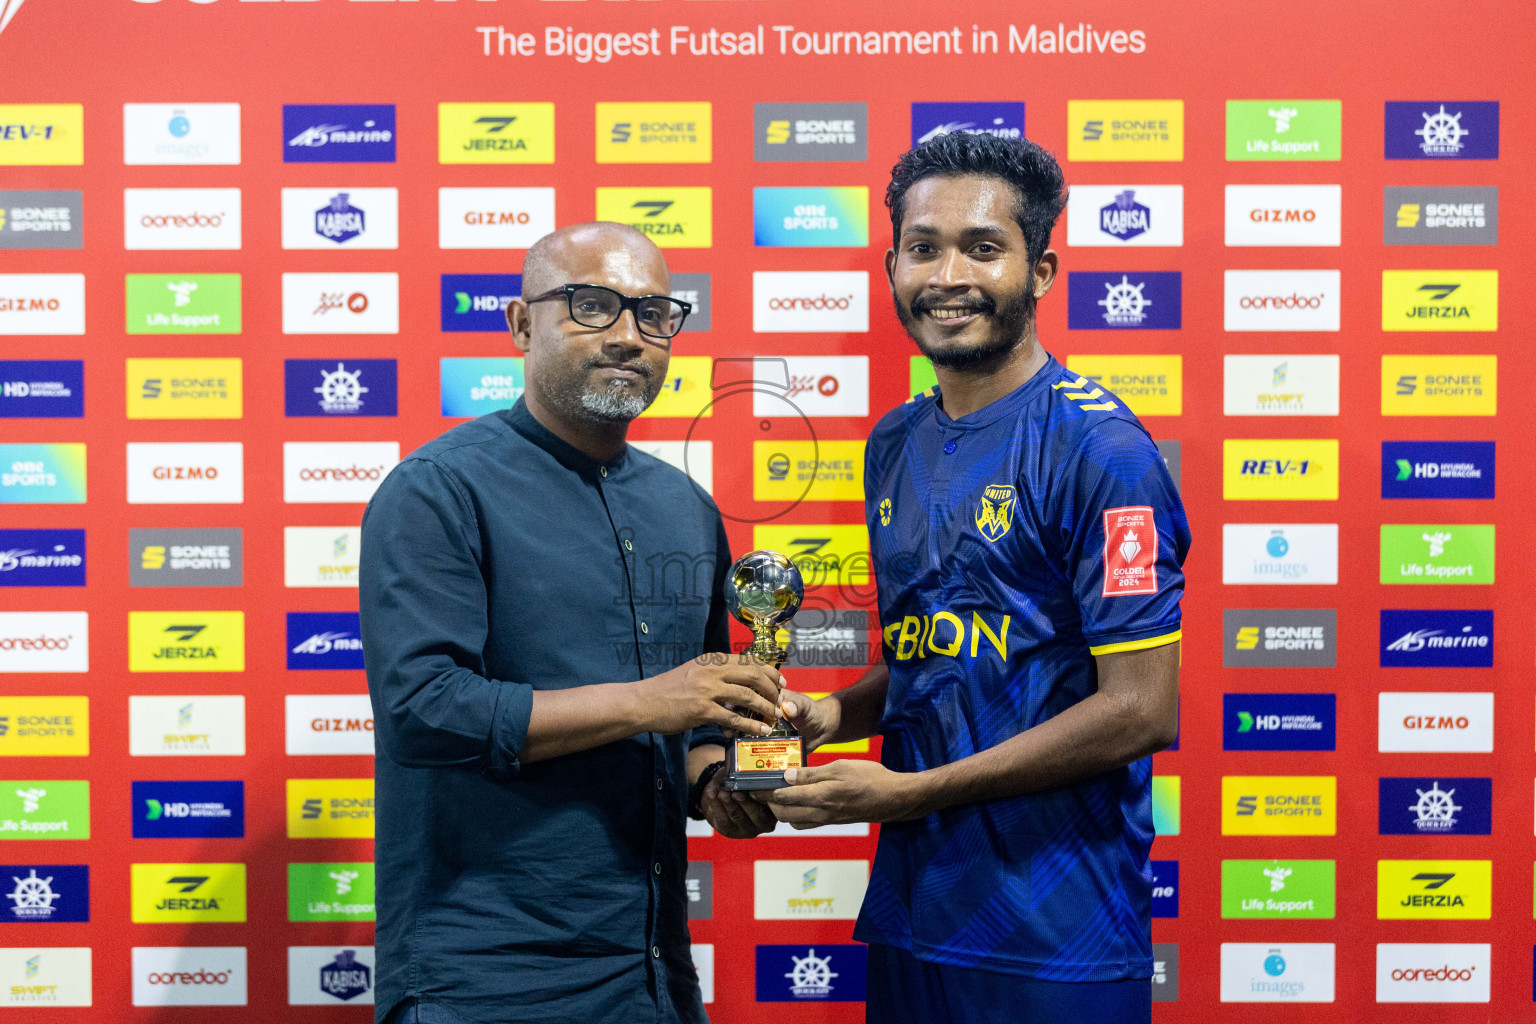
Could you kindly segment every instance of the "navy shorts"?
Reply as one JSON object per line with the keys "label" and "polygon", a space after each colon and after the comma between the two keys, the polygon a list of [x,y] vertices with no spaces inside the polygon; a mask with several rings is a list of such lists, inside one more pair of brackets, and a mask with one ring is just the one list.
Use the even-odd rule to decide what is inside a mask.
{"label": "navy shorts", "polygon": [[1005,1024],[1149,1024],[1151,1017],[1151,979],[1089,983],[1052,982],[983,970],[928,964],[895,947],[871,944],[868,951],[866,1024]]}

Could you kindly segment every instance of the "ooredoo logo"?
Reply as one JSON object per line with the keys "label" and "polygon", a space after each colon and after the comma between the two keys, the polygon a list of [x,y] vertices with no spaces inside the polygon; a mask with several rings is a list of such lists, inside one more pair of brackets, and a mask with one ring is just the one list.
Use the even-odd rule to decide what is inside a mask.
{"label": "ooredoo logo", "polygon": [[791,333],[814,332],[866,332],[869,328],[869,277],[867,272],[755,272],[753,276],[753,330],[758,333],[777,332]]}
{"label": "ooredoo logo", "polygon": [[243,448],[240,442],[228,443],[128,443],[127,448],[127,501],[132,504],[151,503],[156,504],[239,503],[243,502]]}
{"label": "ooredoo logo", "polygon": [[239,188],[188,189],[130,189],[124,190],[124,246],[130,250],[233,250],[241,248],[241,193]]}
{"label": "ooredoo logo", "polygon": [[89,670],[88,643],[88,616],[86,612],[0,612],[0,672],[84,672]]}
{"label": "ooredoo logo", "polygon": [[284,500],[288,503],[348,503],[368,501],[379,484],[399,460],[398,442],[309,443],[290,442],[284,444]]}
{"label": "ooredoo logo", "polygon": [[244,1006],[247,1002],[246,948],[242,947],[134,947],[132,951],[133,969],[133,1006],[209,1005]]}
{"label": "ooredoo logo", "polygon": [[1490,998],[1491,944],[1410,943],[1383,943],[1376,946],[1376,999],[1377,1003],[1488,1002]]}
{"label": "ooredoo logo", "polygon": [[1309,271],[1263,271],[1229,270],[1225,272],[1224,329],[1230,331],[1338,331],[1340,319],[1340,272],[1335,270]]}

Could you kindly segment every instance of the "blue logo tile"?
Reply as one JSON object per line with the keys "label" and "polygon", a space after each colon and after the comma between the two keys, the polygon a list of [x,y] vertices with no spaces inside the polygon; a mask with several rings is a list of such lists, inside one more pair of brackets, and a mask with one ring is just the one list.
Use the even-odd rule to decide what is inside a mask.
{"label": "blue logo tile", "polygon": [[292,417],[396,416],[398,403],[397,362],[393,359],[285,359],[285,416]]}
{"label": "blue logo tile", "polygon": [[86,582],[85,530],[81,529],[43,529],[39,530],[0,530],[0,586],[84,586]]}
{"label": "blue logo tile", "polygon": [[1336,699],[1334,694],[1224,694],[1223,699],[1223,749],[1231,751],[1330,751],[1336,749]]}
{"label": "blue logo tile", "polygon": [[1379,780],[1379,833],[1385,835],[1487,835],[1491,833],[1491,778],[1392,778],[1384,777]]}
{"label": "blue logo tile", "polygon": [[1493,663],[1493,610],[1404,610],[1382,609],[1380,613],[1380,665],[1386,667],[1490,668]]}
{"label": "blue logo tile", "polygon": [[1387,102],[1385,106],[1385,159],[1430,159],[1493,160],[1499,157],[1499,103],[1491,101],[1435,101]]}
{"label": "blue logo tile", "polygon": [[503,312],[510,300],[521,296],[522,283],[520,274],[442,274],[441,279],[441,330],[445,332],[486,332],[505,333],[508,329]]}
{"label": "blue logo tile", "polygon": [[283,109],[283,158],[285,163],[393,163],[396,159],[395,105],[285,105]]}
{"label": "blue logo tile", "polygon": [[288,612],[287,617],[287,667],[291,670],[330,669],[364,669],[362,642],[360,638],[359,612]]}
{"label": "blue logo tile", "polygon": [[758,1002],[860,1002],[865,1000],[867,948],[864,944],[819,943],[813,946],[799,945],[757,945],[756,950],[756,998]]}
{"label": "blue logo tile", "polygon": [[1151,866],[1153,877],[1151,899],[1151,916],[1155,918],[1177,918],[1179,914],[1179,862],[1175,860],[1151,860]]}
{"label": "blue logo tile", "polygon": [[991,134],[1006,138],[1019,139],[1024,137],[1025,107],[1024,102],[913,102],[911,109],[911,144],[915,147],[942,135],[957,132],[976,134]]}
{"label": "blue logo tile", "polygon": [[0,360],[0,418],[83,418],[83,360]]}
{"label": "blue logo tile", "polygon": [[85,865],[24,864],[20,865],[0,865],[0,893],[4,898],[0,910],[0,920],[9,923],[38,923],[87,922],[89,918],[89,868]]}
{"label": "blue logo tile", "polygon": [[1181,300],[1181,272],[1142,272],[1120,271],[1106,273],[1073,271],[1068,273],[1068,328],[1073,329],[1179,329],[1182,323]]}
{"label": "blue logo tile", "polygon": [[136,781],[132,782],[133,838],[236,838],[244,836],[244,781]]}
{"label": "blue logo tile", "polygon": [[1387,499],[1419,498],[1438,499],[1491,499],[1495,497],[1495,441],[1383,441],[1382,446],[1382,498]]}

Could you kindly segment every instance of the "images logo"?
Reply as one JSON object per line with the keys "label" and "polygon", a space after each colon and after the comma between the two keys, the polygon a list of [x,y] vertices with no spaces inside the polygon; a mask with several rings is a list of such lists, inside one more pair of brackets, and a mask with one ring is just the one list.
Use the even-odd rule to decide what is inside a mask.
{"label": "images logo", "polygon": [[130,529],[129,572],[131,586],[240,586],[243,581],[243,553],[242,530],[230,529]]}
{"label": "images logo", "polygon": [[1430,159],[1493,160],[1499,157],[1499,103],[1495,101],[1440,101],[1390,102],[1385,103],[1385,159]]}
{"label": "images logo", "polygon": [[130,359],[126,360],[126,385],[127,419],[238,419],[242,417],[242,376],[240,359]]}
{"label": "images logo", "polygon": [[82,274],[0,274],[0,335],[83,335],[85,316],[85,282]]}
{"label": "images logo", "polygon": [[0,756],[85,756],[89,754],[89,715],[88,698],[83,696],[21,696],[15,697],[0,697]]}
{"label": "images logo", "polygon": [[83,192],[79,191],[49,190],[10,191],[0,189],[0,250],[23,249],[81,249],[83,244],[82,213]]}
{"label": "images logo", "polygon": [[398,190],[394,188],[283,188],[282,193],[282,248],[287,249],[398,249]]}
{"label": "images logo", "polygon": [[1183,161],[1184,105],[1182,100],[1068,100],[1068,159],[1074,161]]}
{"label": "images logo", "polygon": [[911,112],[911,145],[915,147],[943,135],[952,133],[985,134],[1011,139],[1024,138],[1025,104],[1021,102],[913,102]]}
{"label": "images logo", "polygon": [[1483,860],[1379,860],[1377,874],[1377,919],[1489,919],[1491,915],[1491,862]]}
{"label": "images logo", "polygon": [[1492,584],[1495,580],[1495,529],[1494,525],[1453,524],[1431,525],[1383,524],[1380,528],[1380,582],[1398,584]]}
{"label": "images logo", "polygon": [[555,159],[554,103],[438,103],[438,156],[440,164],[551,164]]}
{"label": "images logo", "polygon": [[1335,999],[1335,945],[1331,943],[1287,943],[1276,945],[1260,943],[1221,943],[1221,1002],[1313,1002],[1332,1003]]}
{"label": "images logo", "polygon": [[1074,355],[1067,358],[1067,369],[1087,378],[1096,385],[1109,390],[1139,416],[1180,415],[1182,411],[1182,355]]}
{"label": "images logo", "polygon": [[555,190],[551,188],[451,188],[439,188],[439,247],[445,249],[525,249],[555,228]]}
{"label": "images logo", "polygon": [[132,922],[139,923],[244,922],[246,918],[246,865],[239,863],[136,863],[131,865],[132,899]]}
{"label": "images logo", "polygon": [[352,695],[289,695],[285,698],[286,738],[286,752],[291,755],[344,755],[355,754],[372,755],[374,751],[374,718],[368,694]]}
{"label": "images logo", "polygon": [[869,245],[869,189],[865,186],[840,187],[757,187],[753,189],[754,221],[754,245],[762,247],[860,247]]}
{"label": "images logo", "polygon": [[286,273],[282,275],[283,291],[283,334],[395,334],[399,332],[399,276],[395,273]]}
{"label": "images logo", "polygon": [[1494,706],[1492,693],[1446,692],[1383,692],[1378,695],[1378,748],[1380,752],[1427,752],[1484,753],[1493,751],[1493,720]]}
{"label": "images logo", "polygon": [[1338,580],[1338,524],[1229,524],[1223,524],[1223,582],[1227,584],[1262,583],[1285,584],[1336,584]]}
{"label": "images logo", "polygon": [[1183,246],[1183,187],[1178,185],[1145,185],[1121,186],[1079,185],[1073,187],[1067,209],[1068,244],[1073,247],[1086,246]]}
{"label": "images logo", "polygon": [[446,417],[473,417],[512,407],[524,392],[523,361],[521,357],[444,358],[440,360],[441,413]]}
{"label": "images logo", "polygon": [[[83,164],[83,104],[0,104],[0,166],[58,166]],[[17,0],[10,0],[0,11],[0,32],[19,7]]]}
{"label": "images logo", "polygon": [[869,873],[869,862],[864,860],[759,860],[754,863],[754,919],[759,920],[789,920],[805,918],[830,919],[855,919],[864,899]]}
{"label": "images logo", "polygon": [[374,838],[374,779],[287,779],[287,834],[289,838]]}
{"label": "images logo", "polygon": [[292,417],[366,416],[395,416],[397,411],[397,382],[396,359],[315,360],[285,359],[285,416]]}
{"label": "images logo", "polygon": [[501,333],[508,331],[504,310],[511,300],[522,295],[521,274],[442,274],[441,279],[441,330],[447,332],[479,331]]}
{"label": "images logo", "polygon": [[83,360],[0,360],[0,418],[81,418],[84,410]]}
{"label": "images logo", "polygon": [[1335,862],[1331,860],[1223,860],[1221,888],[1222,914],[1223,919],[1333,919],[1335,915]]}
{"label": "images logo", "polygon": [[283,105],[283,159],[285,163],[394,163],[396,158],[395,105]]}
{"label": "images logo", "polygon": [[89,671],[88,612],[0,612],[0,673],[65,672],[84,672]]}
{"label": "images logo", "polygon": [[85,531],[80,529],[0,530],[0,586],[85,586],[86,580]]}
{"label": "images logo", "polygon": [[357,587],[361,541],[359,526],[336,526],[332,527],[284,527],[285,555],[285,586],[297,588],[318,587]]}
{"label": "images logo", "polygon": [[[240,274],[158,275],[128,274],[126,278],[126,331],[130,334],[239,334],[242,329],[242,297]],[[130,402],[134,390],[129,387]]]}
{"label": "images logo", "polygon": [[85,922],[89,920],[89,868],[85,865],[0,865],[0,891],[8,901],[0,911],[0,920],[15,923]]}
{"label": "images logo", "polygon": [[245,754],[245,705],[243,696],[160,696],[132,695],[130,699],[130,756],[239,756]]}
{"label": "images logo", "polygon": [[133,1006],[245,1006],[247,1002],[247,980],[246,949],[242,947],[139,947],[132,948]]}
{"label": "images logo", "polygon": [[1452,610],[1438,611],[1382,609],[1380,615],[1381,666],[1388,667],[1492,668],[1493,663],[1493,611]]}
{"label": "images logo", "polygon": [[374,1005],[372,965],[374,960],[374,948],[370,946],[349,948],[306,946],[289,946],[288,951],[288,1005],[332,1005],[343,1002],[359,1005]]}
{"label": "images logo", "polygon": [[1378,943],[1376,947],[1376,1003],[1486,1003],[1490,1002],[1491,944],[1413,943]]}
{"label": "images logo", "polygon": [[1496,473],[1495,442],[1413,441],[1383,441],[1382,446],[1382,497],[1386,499],[1407,498],[1452,499],[1492,499],[1495,495]]}
{"label": "images logo", "polygon": [[1498,270],[1383,270],[1382,275],[1382,330],[1387,331],[1495,331],[1498,326]]}
{"label": "images logo", "polygon": [[753,275],[753,331],[759,333],[867,332],[869,328],[869,274],[863,271],[847,272],[755,271]]}
{"label": "images logo", "polygon": [[241,161],[240,128],[240,107],[238,103],[188,103],[154,104],[125,103],[123,107],[124,165],[238,165]]}
{"label": "images logo", "polygon": [[[1292,750],[1334,750],[1337,718],[1335,696],[1331,694],[1224,694],[1223,699],[1223,749],[1257,751]],[[1237,635],[1239,647],[1250,638],[1241,632]],[[1330,650],[1329,665],[1333,664]]]}
{"label": "images logo", "polygon": [[863,161],[867,159],[867,105],[863,103],[754,103],[754,160],[758,162],[835,161]]}
{"label": "images logo", "polygon": [[284,442],[284,502],[289,503],[365,503],[370,499],[380,483],[399,460],[399,442]]}
{"label": "images logo", "polygon": [[1226,270],[1224,274],[1224,330],[1231,331],[1335,331],[1340,329],[1340,272],[1336,270]]}
{"label": "images logo", "polygon": [[239,250],[242,244],[241,190],[237,188],[217,188],[159,189],[129,188],[124,190],[125,249],[133,250]]}
{"label": "images logo", "polygon": [[1223,499],[1228,500],[1338,500],[1339,443],[1336,439],[1258,440],[1226,439],[1223,443]]}
{"label": "images logo", "polygon": [[372,862],[357,863],[289,863],[287,867],[288,877],[288,919],[293,922],[324,921],[375,921],[375,867]]}
{"label": "images logo", "polygon": [[635,227],[662,248],[709,248],[712,244],[712,189],[706,187],[599,187],[596,191],[595,219],[613,221]]}
{"label": "images logo", "polygon": [[1222,835],[1336,835],[1336,778],[1332,776],[1224,776],[1222,780]]}
{"label": "images logo", "polygon": [[621,163],[711,163],[711,104],[707,102],[681,102],[677,103],[596,103],[596,162],[600,164]]}
{"label": "images logo", "polygon": [[1233,161],[1337,161],[1341,158],[1342,103],[1338,100],[1228,100],[1226,110],[1226,160]]}
{"label": "images logo", "polygon": [[1068,328],[1073,329],[1179,329],[1182,324],[1182,281],[1180,272],[1111,272],[1107,273],[1074,271],[1068,273]]}
{"label": "images logo", "polygon": [[1379,779],[1379,833],[1385,835],[1486,835],[1491,833],[1491,778],[1387,778]]}
{"label": "images logo", "polygon": [[1339,414],[1339,355],[1225,355],[1224,360],[1224,414],[1228,416],[1335,416]]}
{"label": "images logo", "polygon": [[865,1001],[867,949],[863,944],[837,944],[827,943],[812,947],[785,945],[756,945],[756,1001],[761,1002],[860,1002]]}
{"label": "images logo", "polygon": [[129,611],[129,672],[244,672],[244,613],[240,611]]}
{"label": "images logo", "polygon": [[1342,219],[1341,213],[1342,190],[1340,185],[1227,185],[1225,192],[1225,245],[1230,246],[1340,246]]}
{"label": "images logo", "polygon": [[360,631],[359,612],[288,612],[287,617],[287,666],[289,670],[326,669],[363,669],[363,649]]}
{"label": "images logo", "polygon": [[237,838],[245,836],[244,781],[136,781],[132,782],[133,838]]}
{"label": "images logo", "polygon": [[89,798],[89,783],[85,781],[37,780],[2,780],[0,784],[0,840],[19,839],[90,839]]}
{"label": "images logo", "polygon": [[1390,245],[1492,245],[1498,242],[1498,190],[1497,186],[1479,187],[1387,186],[1384,190],[1384,243]]}
{"label": "images logo", "polygon": [[1388,416],[1491,416],[1497,413],[1498,356],[1406,355],[1383,355],[1382,360],[1382,414]]}

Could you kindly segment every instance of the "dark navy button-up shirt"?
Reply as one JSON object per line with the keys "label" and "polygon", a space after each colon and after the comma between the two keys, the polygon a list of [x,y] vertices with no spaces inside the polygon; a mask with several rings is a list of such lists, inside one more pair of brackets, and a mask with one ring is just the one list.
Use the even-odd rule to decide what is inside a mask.
{"label": "dark navy button-up shirt", "polygon": [[[581,453],[540,425],[520,403],[457,427],[409,455],[381,485],[364,514],[360,592],[365,660],[376,722],[377,1019],[408,998],[417,1001],[420,1019],[502,1024],[616,1021],[690,1024],[706,1020],[690,953],[686,916],[686,735],[643,734],[566,756],[520,764],[535,690],[640,680],[709,651],[728,651],[728,624],[720,587],[731,560],[721,519],[714,502],[681,472],[631,447],[603,464]],[[719,734],[694,731],[693,744]]]}

